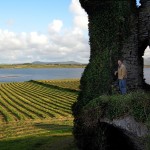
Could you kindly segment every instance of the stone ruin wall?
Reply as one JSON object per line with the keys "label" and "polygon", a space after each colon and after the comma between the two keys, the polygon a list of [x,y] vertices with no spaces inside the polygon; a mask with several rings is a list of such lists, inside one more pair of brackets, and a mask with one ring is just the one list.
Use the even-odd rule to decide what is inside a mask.
{"label": "stone ruin wall", "polygon": [[136,89],[143,88],[143,87],[145,83],[143,65],[144,67],[144,60],[143,58],[146,47],[150,45],[150,0],[141,0],[141,5],[138,9],[137,14],[133,14],[131,17],[131,18],[133,22],[132,26],[133,26],[131,35],[124,45],[123,50],[122,48],[123,58],[125,59],[124,63],[126,64],[128,72],[128,81],[127,79],[128,84],[128,88],[132,90],[132,89]]}

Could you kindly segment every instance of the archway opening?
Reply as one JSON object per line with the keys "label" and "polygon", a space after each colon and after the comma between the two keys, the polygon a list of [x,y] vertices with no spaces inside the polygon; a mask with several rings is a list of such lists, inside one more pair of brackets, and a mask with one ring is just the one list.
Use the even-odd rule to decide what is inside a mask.
{"label": "archway opening", "polygon": [[144,78],[145,82],[150,85],[150,75],[149,77],[150,71],[150,47],[148,46],[147,46],[144,52],[143,58],[144,60],[144,70],[143,68]]}
{"label": "archway opening", "polygon": [[107,123],[100,123],[101,132],[102,131],[104,132],[105,142],[105,150],[137,150],[137,149],[130,137],[129,137],[127,132],[125,135],[125,131],[121,129]]}

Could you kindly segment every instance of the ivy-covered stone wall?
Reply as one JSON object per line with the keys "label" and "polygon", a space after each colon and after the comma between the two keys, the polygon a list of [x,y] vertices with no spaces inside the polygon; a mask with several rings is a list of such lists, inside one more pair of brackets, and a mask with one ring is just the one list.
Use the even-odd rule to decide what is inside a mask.
{"label": "ivy-covered stone wall", "polygon": [[[115,0],[110,1],[104,0],[99,1],[87,0],[80,0],[82,7],[87,11],[89,18],[89,29],[90,45],[91,49],[90,54],[90,59],[89,63],[86,68],[81,79],[81,88],[80,86],[81,91],[78,98],[78,101],[82,106],[88,103],[92,99],[97,97],[103,94],[112,94],[112,86],[114,75],[114,71],[117,70],[117,60],[120,58],[124,58],[127,66],[128,72],[128,83],[129,87],[137,87],[142,85],[139,83],[138,74],[138,55],[136,55],[138,48],[138,39],[137,34],[138,28],[137,22],[138,18],[136,4],[136,0],[132,1],[128,0],[121,1]],[[133,72],[134,69],[134,74]]]}
{"label": "ivy-covered stone wall", "polygon": [[91,50],[90,51],[90,58],[89,63],[86,68],[81,78],[81,82],[80,91],[77,102],[73,105],[74,125],[74,135],[76,139],[78,146],[82,149],[86,145],[85,149],[89,147],[87,143],[92,140],[98,140],[94,137],[93,132],[96,136],[97,132],[96,129],[99,130],[99,128],[86,129],[84,125],[84,120],[82,116],[84,106],[85,106],[94,99],[102,95],[112,95],[112,85],[115,79],[114,75],[114,71],[117,70],[117,59],[123,59],[128,71],[128,78],[127,83],[128,87],[128,91],[143,89],[145,86],[143,74],[143,57],[145,48],[148,46],[149,42],[148,25],[145,27],[144,25],[148,23],[149,19],[149,15],[150,11],[146,11],[149,9],[150,0],[141,0],[142,6],[138,8],[136,5],[136,0],[80,0],[81,6],[84,8],[88,15],[89,23],[89,41]]}

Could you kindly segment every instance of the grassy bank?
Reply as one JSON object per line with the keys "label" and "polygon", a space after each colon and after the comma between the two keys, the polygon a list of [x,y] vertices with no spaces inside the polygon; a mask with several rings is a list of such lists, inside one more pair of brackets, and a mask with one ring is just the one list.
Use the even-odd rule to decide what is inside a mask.
{"label": "grassy bank", "polygon": [[[133,116],[138,122],[149,123],[150,121],[150,114],[149,116],[150,111],[149,106],[150,108],[150,94],[149,92],[145,92],[141,90],[142,91],[139,91],[131,92],[125,95],[121,95],[117,94],[109,96],[108,95],[104,95],[99,97],[95,99],[85,106],[85,112],[88,113],[92,112],[97,114],[97,116],[94,116],[91,115],[92,119],[94,117],[96,121],[98,118],[95,117],[100,117],[101,116],[105,118],[107,118],[111,120],[123,117],[124,116]],[[85,116],[89,117],[88,115]],[[91,121],[90,123],[92,123]]]}

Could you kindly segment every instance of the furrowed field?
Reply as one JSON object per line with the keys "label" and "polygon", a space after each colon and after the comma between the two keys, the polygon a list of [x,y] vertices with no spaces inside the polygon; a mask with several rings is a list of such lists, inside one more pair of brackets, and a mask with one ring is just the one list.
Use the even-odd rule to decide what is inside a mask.
{"label": "furrowed field", "polygon": [[10,83],[1,83],[0,86],[0,150],[35,150],[33,149],[42,150],[76,150],[72,134],[73,119],[71,109],[72,104],[76,101],[78,95],[79,85],[79,79],[71,79],[69,80],[57,80],[37,81]]}

